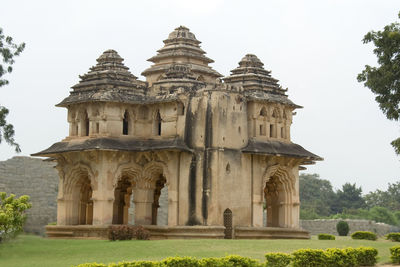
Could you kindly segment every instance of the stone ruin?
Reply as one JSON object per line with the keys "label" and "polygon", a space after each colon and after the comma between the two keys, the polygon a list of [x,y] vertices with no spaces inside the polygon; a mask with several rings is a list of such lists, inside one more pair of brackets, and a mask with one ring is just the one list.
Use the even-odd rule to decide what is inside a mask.
{"label": "stone ruin", "polygon": [[[142,73],[146,81],[138,80],[123,63],[123,59],[115,50],[107,50],[97,60],[97,64],[80,77],[80,82],[73,86],[69,96],[56,106],[68,109],[69,135],[63,140],[38,153],[32,154],[55,162],[59,177],[57,204],[57,225],[47,227],[47,234],[52,237],[76,237],[105,238],[107,226],[111,224],[131,224],[144,225],[154,238],[309,238],[308,232],[301,229],[299,223],[299,170],[322,158],[292,142],[290,129],[295,109],[301,108],[288,99],[286,92],[263,66],[262,62],[254,55],[246,54],[229,76],[224,77],[208,65],[214,61],[206,56],[194,34],[182,26],[175,29],[164,42],[164,46],[148,61],[155,63]],[[160,200],[163,194],[167,194],[167,216],[166,225],[161,225],[158,219],[160,211]],[[267,212],[265,225],[263,221],[264,205]]]}

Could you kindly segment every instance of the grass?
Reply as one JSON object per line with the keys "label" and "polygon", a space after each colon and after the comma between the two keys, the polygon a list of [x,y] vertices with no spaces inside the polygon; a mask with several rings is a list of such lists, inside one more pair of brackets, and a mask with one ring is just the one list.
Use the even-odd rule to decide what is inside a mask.
{"label": "grass", "polygon": [[0,266],[31,266],[69,266],[89,262],[109,263],[121,261],[144,260],[158,260],[170,256],[191,256],[199,258],[206,257],[220,257],[234,254],[249,257],[263,261],[265,252],[290,252],[302,248],[312,248],[351,247],[368,246],[378,248],[379,264],[389,262],[389,248],[397,244],[380,238],[376,241],[358,240],[353,240],[349,237],[336,237],[338,240],[317,240],[315,236],[310,240],[202,240],[198,239],[188,240],[124,241],[91,240],[49,239],[31,235],[21,235],[15,240],[0,244]]}

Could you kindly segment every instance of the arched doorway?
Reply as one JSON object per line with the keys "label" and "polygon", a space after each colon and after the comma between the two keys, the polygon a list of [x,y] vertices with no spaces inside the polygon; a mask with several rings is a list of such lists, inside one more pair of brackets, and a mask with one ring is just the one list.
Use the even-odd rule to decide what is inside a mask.
{"label": "arched doorway", "polygon": [[225,210],[223,214],[224,225],[225,227],[224,234],[225,234],[224,238],[227,239],[232,239],[233,237],[233,219],[232,212],[229,208]]}
{"label": "arched doorway", "polygon": [[159,175],[159,178],[157,179],[154,191],[154,200],[152,208],[152,225],[158,225],[161,220],[158,220],[158,216],[160,212],[160,202],[159,202],[162,190],[165,187],[166,179],[163,175]]}
{"label": "arched doorway", "polygon": [[114,192],[114,198],[113,215],[112,224],[128,224],[130,220],[129,215],[129,210],[131,201],[132,189],[132,184],[131,180],[127,177],[123,177],[119,180]]}

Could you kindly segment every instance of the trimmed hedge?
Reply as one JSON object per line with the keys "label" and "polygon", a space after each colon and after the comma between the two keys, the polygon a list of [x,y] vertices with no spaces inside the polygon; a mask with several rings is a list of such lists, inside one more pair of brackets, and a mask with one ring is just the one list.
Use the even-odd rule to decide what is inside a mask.
{"label": "trimmed hedge", "polygon": [[400,242],[400,233],[390,233],[385,236],[387,240],[390,240],[394,242]]}
{"label": "trimmed hedge", "polygon": [[400,264],[400,246],[395,246],[390,248],[390,254],[391,254],[390,258],[392,262],[392,263],[396,264]]}
{"label": "trimmed hedge", "polygon": [[340,237],[341,236],[347,236],[348,233],[350,229],[349,230],[349,226],[347,222],[345,221],[339,221],[336,226],[337,231]]}
{"label": "trimmed hedge", "polygon": [[357,231],[353,233],[352,232],[351,237],[352,239],[365,240],[373,240],[373,241],[377,240],[377,235],[375,233],[367,231]]}
{"label": "trimmed hedge", "polygon": [[[266,263],[261,263],[257,260],[246,257],[233,255],[220,258],[208,258],[198,259],[191,257],[171,257],[158,261],[138,261],[114,263],[107,265],[95,263],[84,263],[75,267],[259,267],[263,266],[272,267],[286,267],[292,262],[292,267],[317,267],[321,266],[334,267],[372,266],[376,264],[378,251],[374,248],[368,247],[361,247],[359,248],[346,248],[342,249],[336,248],[329,248],[325,250],[319,249],[302,249],[294,251],[291,255],[284,253],[265,253]],[[391,258],[394,263],[400,263],[400,245],[390,249],[392,255]]]}
{"label": "trimmed hedge", "polygon": [[267,253],[265,254],[266,262],[265,266],[268,267],[285,267],[289,265],[291,261],[291,255],[286,253],[281,253],[277,252],[279,253]]}
{"label": "trimmed hedge", "polygon": [[334,235],[321,233],[322,234],[318,234],[318,239],[321,240],[335,240],[335,236]]}

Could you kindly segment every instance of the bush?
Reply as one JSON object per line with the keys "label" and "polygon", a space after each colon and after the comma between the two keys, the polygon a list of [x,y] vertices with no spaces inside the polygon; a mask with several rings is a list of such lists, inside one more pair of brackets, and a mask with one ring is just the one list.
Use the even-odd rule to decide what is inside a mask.
{"label": "bush", "polygon": [[161,261],[159,265],[161,267],[200,267],[199,261],[197,259],[190,257],[170,257]]}
{"label": "bush", "polygon": [[132,239],[134,234],[134,230],[133,226],[129,225],[111,225],[110,227],[109,225],[108,236],[109,240],[113,241],[118,240],[130,240]]}
{"label": "bush", "polygon": [[343,221],[339,221],[336,226],[337,231],[340,237],[341,236],[347,236],[347,235],[349,232],[349,226],[347,222]]}
{"label": "bush", "polygon": [[149,240],[150,238],[150,232],[147,230],[142,226],[135,226],[134,230],[134,234],[137,240]]}
{"label": "bush", "polygon": [[325,266],[326,260],[326,256],[324,250],[320,249],[299,249],[301,250],[297,250],[292,253],[293,258],[292,259],[292,263],[293,267],[310,267]]}
{"label": "bush", "polygon": [[400,264],[400,246],[395,246],[390,248],[390,252],[391,256],[390,256],[392,263],[396,264]]}
{"label": "bush", "polygon": [[130,240],[134,237],[138,240],[149,240],[150,235],[149,231],[144,228],[143,226],[123,225],[110,225],[108,231],[108,236],[109,240],[113,241],[118,240]]}
{"label": "bush", "polygon": [[343,249],[335,248],[329,248],[325,250],[325,254],[326,260],[325,266],[330,267],[352,267],[357,265],[356,250],[352,248]]}
{"label": "bush", "polygon": [[5,192],[0,192],[0,242],[14,237],[21,232],[22,232],[23,226],[26,220],[26,216],[25,211],[31,207],[31,203],[29,201],[29,196],[24,195],[18,198],[17,199],[13,193],[8,196]]}
{"label": "bush", "polygon": [[376,248],[368,247],[360,247],[356,249],[356,261],[359,267],[360,266],[373,266],[377,263],[377,259],[378,251]]}
{"label": "bush", "polygon": [[268,267],[285,267],[289,265],[291,261],[291,255],[286,253],[267,253],[265,254],[266,262],[265,266]]}
{"label": "bush", "polygon": [[[159,262],[151,261],[134,261],[132,262],[120,262],[116,264],[114,263],[108,265],[107,267],[159,267],[160,265],[160,263]],[[91,267],[93,266],[89,266],[87,267]],[[98,266],[94,266],[92,267],[96,267]],[[98,267],[102,267],[104,266],[100,266]]]}
{"label": "bush", "polygon": [[377,235],[374,233],[367,231],[357,231],[353,233],[352,232],[351,238],[353,239],[357,239],[362,240],[360,239],[367,240],[371,240],[375,241],[377,239]]}
{"label": "bush", "polygon": [[385,236],[387,240],[390,240],[394,242],[400,242],[400,233],[390,233]]}
{"label": "bush", "polygon": [[334,235],[326,234],[318,234],[318,239],[321,240],[335,240],[335,236]]}

